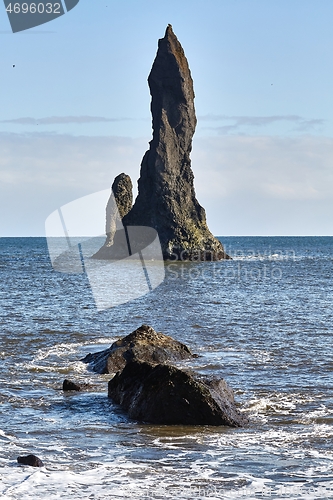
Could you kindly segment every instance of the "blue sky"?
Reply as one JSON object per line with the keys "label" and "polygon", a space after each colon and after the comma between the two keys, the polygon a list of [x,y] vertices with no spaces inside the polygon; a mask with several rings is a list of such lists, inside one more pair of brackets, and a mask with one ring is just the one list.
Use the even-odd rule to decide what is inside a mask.
{"label": "blue sky", "polygon": [[332,30],[333,6],[331,0],[205,0],[159,1],[145,0],[80,0],[78,6],[57,20],[25,32],[12,34],[5,10],[0,8],[0,57],[2,80],[0,99],[0,207],[5,216],[0,219],[0,236],[43,235],[45,218],[56,208],[77,198],[108,187],[116,175],[123,171],[130,174],[135,184],[139,174],[140,163],[151,136],[150,98],[147,79],[157,48],[157,40],[163,36],[167,24],[171,23],[186,53],[194,81],[198,124],[193,144],[192,164],[198,200],[206,209],[209,226],[216,235],[332,235],[333,171],[333,41]]}

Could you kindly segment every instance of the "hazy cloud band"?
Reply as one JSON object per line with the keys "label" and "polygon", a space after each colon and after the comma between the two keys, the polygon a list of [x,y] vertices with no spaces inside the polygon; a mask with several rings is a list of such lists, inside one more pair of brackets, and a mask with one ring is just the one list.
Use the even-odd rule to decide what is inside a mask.
{"label": "hazy cloud band", "polygon": [[[192,161],[197,197],[200,203],[206,209],[209,226],[215,234],[332,234],[331,216],[333,205],[333,138],[305,135],[292,138],[265,136],[253,136],[226,135],[194,139]],[[129,174],[135,187],[144,153],[148,148],[149,137],[145,138],[71,136],[67,134],[44,133],[22,134],[0,133],[0,210],[7,216],[0,219],[0,234],[32,235],[43,234],[45,218],[56,208],[77,198],[110,187],[115,176],[122,172]]]}
{"label": "hazy cloud band", "polygon": [[288,122],[294,125],[296,131],[308,131],[318,126],[324,125],[325,121],[324,119],[307,119],[298,115],[283,115],[261,116],[239,116],[217,115],[209,114],[207,115],[199,116],[198,120],[202,122],[235,122],[231,124],[216,127],[206,127],[209,129],[215,130],[222,134],[226,134],[232,131],[237,131],[244,127],[262,127],[281,122]]}
{"label": "hazy cloud band", "polygon": [[109,122],[130,121],[130,118],[110,118],[94,116],[53,116],[49,117],[40,118],[24,117],[14,119],[2,120],[1,119],[0,123],[8,123],[26,125],[38,125],[69,124],[83,124],[94,123]]}

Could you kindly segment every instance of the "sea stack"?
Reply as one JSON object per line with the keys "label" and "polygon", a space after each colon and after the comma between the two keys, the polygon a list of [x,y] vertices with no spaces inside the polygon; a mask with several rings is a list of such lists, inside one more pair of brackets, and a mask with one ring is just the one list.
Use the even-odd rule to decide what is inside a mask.
{"label": "sea stack", "polygon": [[[195,112],[193,82],[189,66],[182,47],[173,31],[172,26],[168,25],[164,38],[159,40],[157,53],[148,80],[151,96],[151,106],[153,135],[149,149],[143,157],[138,185],[138,195],[132,208],[122,219],[123,226],[150,226],[158,232],[164,260],[219,260],[227,258],[222,245],[208,229],[205,211],[196,198],[194,187],[194,177],[191,167],[190,155],[192,148],[192,140],[197,122]],[[96,257],[108,258],[105,251],[97,253]]]}
{"label": "sea stack", "polygon": [[107,239],[105,243],[105,247],[109,247],[113,244],[116,231],[123,228],[121,220],[132,208],[133,200],[133,188],[130,176],[122,173],[115,178],[111,188],[112,192],[106,208],[106,233]]}

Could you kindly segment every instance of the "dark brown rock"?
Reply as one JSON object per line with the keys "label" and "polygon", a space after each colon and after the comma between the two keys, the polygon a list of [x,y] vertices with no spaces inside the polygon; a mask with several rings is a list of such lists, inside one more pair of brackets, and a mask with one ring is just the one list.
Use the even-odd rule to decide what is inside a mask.
{"label": "dark brown rock", "polygon": [[186,345],[173,339],[172,337],[157,332],[151,327],[143,324],[141,327],[125,337],[113,343],[110,348],[103,351],[87,355],[82,361],[91,364],[92,370],[98,373],[114,373],[124,368],[127,363],[134,360],[145,361],[152,363],[162,363],[182,360],[191,358],[194,356]]}
{"label": "dark brown rock", "polygon": [[81,391],[81,386],[67,379],[65,379],[63,383],[63,391]]}
{"label": "dark brown rock", "polygon": [[156,365],[143,362],[134,361],[129,363],[108,382],[108,396],[117,403],[127,412],[129,417],[141,421],[157,424],[176,425],[211,425],[216,426],[225,425],[235,427],[239,427],[245,424],[247,420],[240,413],[236,408],[232,392],[225,381],[215,381],[208,383],[196,379],[190,373],[167,364],[160,364]]}
{"label": "dark brown rock", "polygon": [[44,467],[44,465],[42,461],[36,456],[32,454],[30,454],[26,456],[22,456],[17,458],[17,462],[20,464],[27,465],[35,467]]}

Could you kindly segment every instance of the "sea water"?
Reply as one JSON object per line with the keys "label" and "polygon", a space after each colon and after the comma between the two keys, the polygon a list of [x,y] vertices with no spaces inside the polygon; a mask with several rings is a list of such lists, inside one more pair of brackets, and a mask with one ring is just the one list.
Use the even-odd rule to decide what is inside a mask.
{"label": "sea water", "polygon": [[[166,264],[166,280],[148,295],[106,311],[97,312],[87,276],[63,274],[51,269],[45,238],[0,238],[0,244],[0,379],[0,498],[5,499],[162,499],[299,498],[314,499],[333,498],[333,399],[332,395],[333,353],[332,341],[333,329],[333,237],[225,237],[221,239],[233,261]],[[197,427],[150,425],[130,420],[107,396],[107,383],[111,376],[92,373],[87,365],[79,361],[88,353],[104,349],[117,339],[130,333],[142,324],[146,324],[187,344],[199,357],[183,364],[203,374],[224,378],[233,389],[239,407],[249,418],[249,425],[242,429],[203,426]],[[91,385],[87,392],[63,393],[61,384],[65,378]],[[17,464],[17,457],[31,453],[41,458],[45,466],[40,469]]]}

